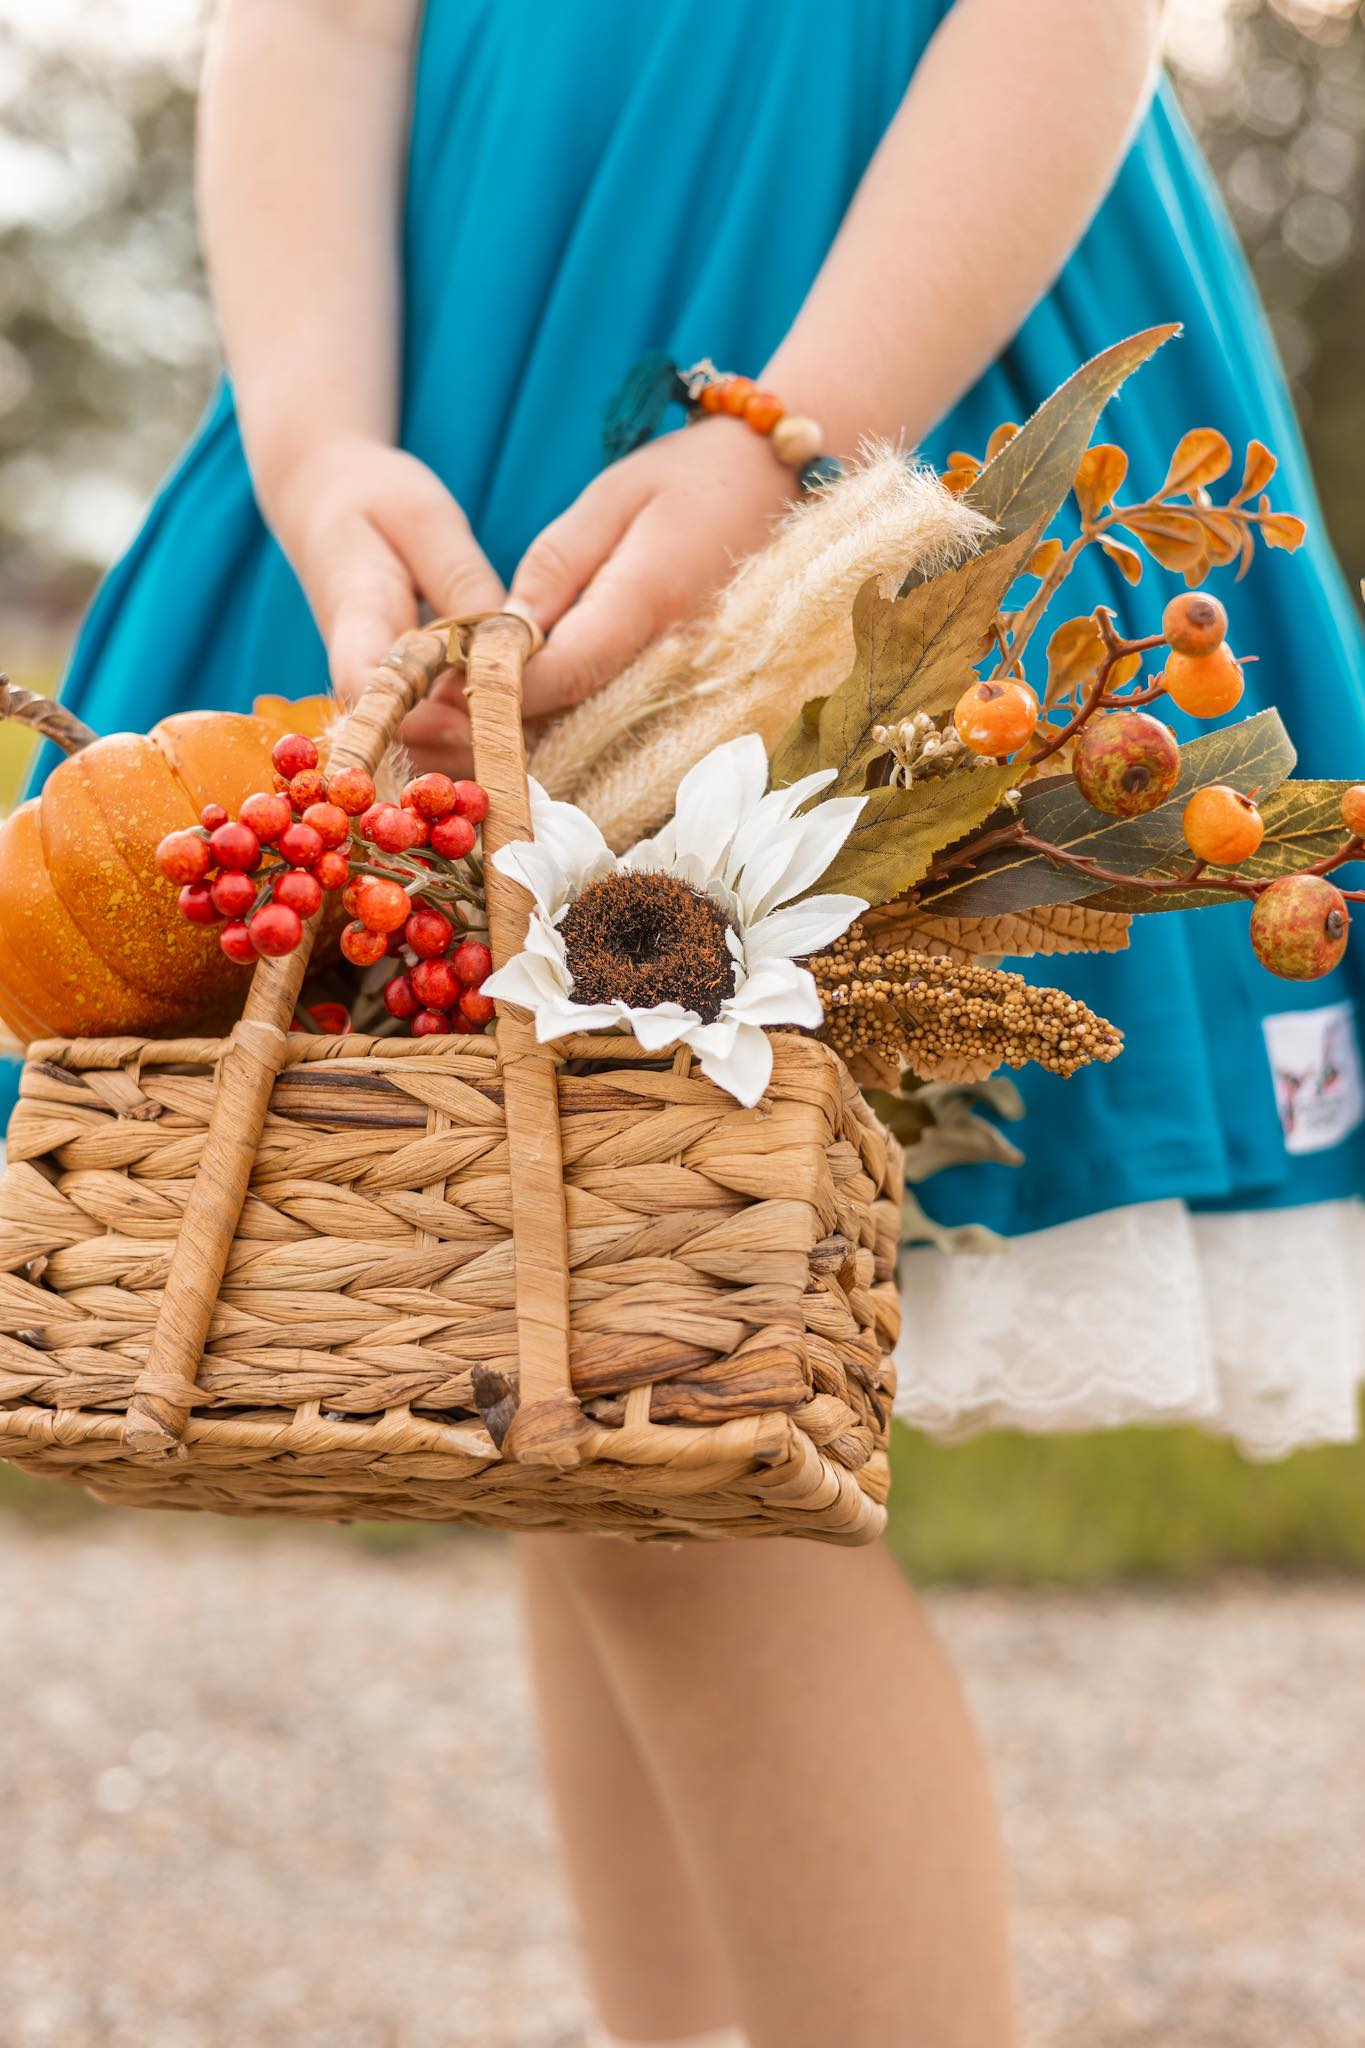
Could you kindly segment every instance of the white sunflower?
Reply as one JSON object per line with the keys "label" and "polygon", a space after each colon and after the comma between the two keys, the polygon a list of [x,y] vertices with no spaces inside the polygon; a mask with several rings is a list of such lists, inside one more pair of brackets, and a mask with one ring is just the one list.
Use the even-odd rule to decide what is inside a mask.
{"label": "white sunflower", "polygon": [[674,817],[659,833],[616,858],[589,816],[531,783],[532,840],[509,843],[492,856],[499,871],[522,884],[534,899],[525,947],[484,982],[485,992],[531,1011],[541,1043],[576,1032],[626,1026],[648,1051],[683,1042],[694,1051],[704,1074],[747,1106],[758,1102],[771,1076],[772,1056],[766,1026],[819,1027],[823,1013],[813,976],[797,962],[831,944],[868,905],[849,894],[805,895],[841,850],[865,802],[862,797],[829,799],[801,814],[801,807],[834,779],[834,770],[817,772],[783,789],[767,792],[768,762],[761,738],[748,735],[721,745],[690,770],[679,786]]}

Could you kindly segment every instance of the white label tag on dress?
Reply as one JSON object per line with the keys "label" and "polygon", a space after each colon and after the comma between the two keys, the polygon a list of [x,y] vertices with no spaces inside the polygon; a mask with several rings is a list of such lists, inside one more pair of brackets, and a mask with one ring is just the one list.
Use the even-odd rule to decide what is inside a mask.
{"label": "white label tag on dress", "polygon": [[1365,1120],[1365,1097],[1353,1002],[1345,1001],[1315,1009],[1293,1011],[1265,1017],[1263,1023],[1286,1149],[1290,1154],[1306,1154],[1329,1148],[1342,1141]]}

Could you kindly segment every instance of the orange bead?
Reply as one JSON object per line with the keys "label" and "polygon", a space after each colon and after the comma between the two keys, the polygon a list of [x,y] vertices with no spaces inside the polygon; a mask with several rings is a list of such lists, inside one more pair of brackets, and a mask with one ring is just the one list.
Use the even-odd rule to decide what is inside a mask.
{"label": "orange bead", "polygon": [[719,380],[703,386],[698,400],[701,410],[707,413],[720,413],[724,408],[724,396],[728,380]]}
{"label": "orange bead", "polygon": [[733,416],[739,417],[743,416],[749,399],[756,389],[753,380],[746,377],[733,377],[726,380],[721,387],[722,395],[720,410]]}
{"label": "orange bead", "polygon": [[746,401],[743,416],[747,424],[756,432],[763,435],[769,435],[783,416],[784,409],[780,400],[774,393],[759,389],[752,392]]}

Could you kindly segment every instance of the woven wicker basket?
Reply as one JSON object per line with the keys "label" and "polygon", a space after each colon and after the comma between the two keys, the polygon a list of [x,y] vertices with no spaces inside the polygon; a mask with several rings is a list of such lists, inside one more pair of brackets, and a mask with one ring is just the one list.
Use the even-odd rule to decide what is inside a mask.
{"label": "woven wicker basket", "polygon": [[[775,1038],[772,1087],[747,1111],[693,1070],[689,1053],[645,1054],[629,1035],[591,1035],[539,1048],[524,1013],[502,1008],[494,1037],[320,1038],[289,1033],[307,948],[256,968],[244,1017],[226,1040],[52,1040],[30,1048],[0,1196],[0,1454],[29,1471],[77,1481],[110,1503],[318,1517],[448,1521],[667,1537],[797,1533],[847,1543],[870,1540],[884,1523],[900,1186],[900,1155],[830,1050],[795,1033]],[[477,771],[490,793],[485,849],[530,834],[519,690],[530,630],[502,614],[463,635]],[[331,764],[375,767],[399,723],[450,661],[446,633],[428,628],[400,641],[332,743]],[[499,962],[522,942],[527,899],[488,864],[490,939]]]}

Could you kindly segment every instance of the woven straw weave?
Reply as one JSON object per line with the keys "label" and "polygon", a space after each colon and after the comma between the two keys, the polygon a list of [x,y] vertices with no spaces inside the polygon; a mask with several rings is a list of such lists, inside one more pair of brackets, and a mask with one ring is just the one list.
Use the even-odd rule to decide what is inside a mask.
{"label": "woven straw weave", "polygon": [[[107,1501],[250,1514],[454,1521],[675,1537],[802,1533],[847,1543],[868,1540],[884,1521],[901,1178],[898,1151],[827,1047],[796,1035],[777,1036],[771,1090],[749,1111],[696,1073],[688,1052],[645,1055],[629,1036],[586,1036],[541,1049],[518,1012],[501,1013],[496,1037],[316,1038],[286,1033],[304,966],[296,957],[258,968],[244,1022],[227,1041],[56,1040],[30,1048],[0,1196],[0,1453],[28,1470],[78,1480]],[[517,709],[527,630],[504,616],[474,634],[468,679],[480,773],[491,791],[486,847],[527,831]],[[447,663],[443,638],[412,634],[332,746],[331,759],[373,762],[401,715]],[[526,903],[490,869],[490,927],[498,959],[519,944]]]}

